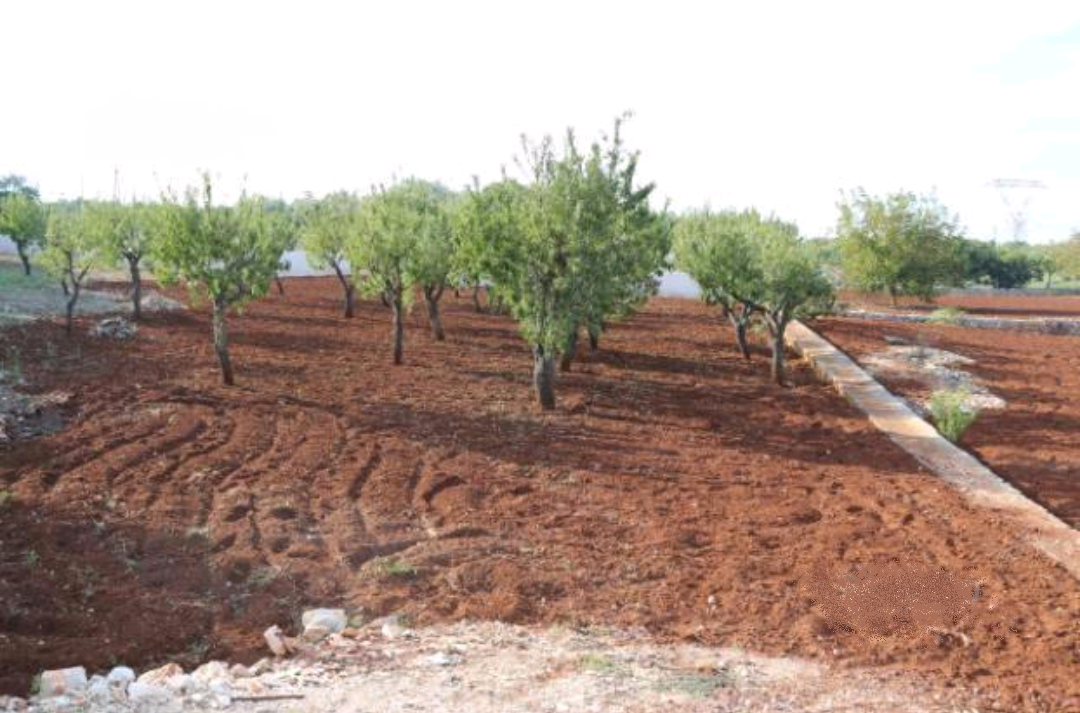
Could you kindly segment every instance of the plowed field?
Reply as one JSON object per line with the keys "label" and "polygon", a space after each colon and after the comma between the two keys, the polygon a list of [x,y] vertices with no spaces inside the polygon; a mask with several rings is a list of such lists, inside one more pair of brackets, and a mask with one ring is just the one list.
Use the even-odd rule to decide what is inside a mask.
{"label": "plowed field", "polygon": [[[900,323],[836,318],[821,321],[814,328],[857,360],[887,348],[886,336],[953,352],[975,361],[962,367],[1008,404],[1001,410],[984,410],[976,422],[966,433],[960,443],[1028,495],[1074,527],[1080,527],[1080,337],[1005,330],[977,329],[945,325]],[[918,383],[885,379],[886,385],[896,393],[912,398],[928,398],[930,389]]]}
{"label": "plowed field", "polygon": [[0,449],[0,486],[14,494],[0,509],[0,690],[22,692],[42,667],[123,662],[142,668],[155,661],[262,656],[261,630],[271,623],[293,624],[305,605],[342,605],[374,615],[403,610],[416,624],[470,618],[586,626],[646,627],[662,640],[694,640],[923,677],[970,693],[985,710],[1066,710],[1080,707],[1080,586],[990,515],[972,509],[869,426],[859,413],[796,364],[789,389],[770,385],[764,357],[741,361],[718,314],[693,301],[659,300],[605,336],[600,350],[559,376],[557,413],[541,416],[532,405],[530,353],[507,318],[473,314],[466,300],[446,300],[446,343],[431,340],[417,308],[409,318],[405,366],[390,365],[389,314],[378,303],[363,303],[354,320],[342,319],[333,280],[297,279],[231,321],[238,387],[220,387],[204,311],[152,315],[130,344],[64,337],[60,326],[39,323],[5,331],[5,348],[16,349],[34,391],[68,390],[64,430]]}

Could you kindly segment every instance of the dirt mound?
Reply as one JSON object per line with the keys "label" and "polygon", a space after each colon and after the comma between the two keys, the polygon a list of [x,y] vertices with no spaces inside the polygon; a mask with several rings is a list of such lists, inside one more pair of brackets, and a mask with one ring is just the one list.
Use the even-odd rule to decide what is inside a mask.
{"label": "dirt mound", "polygon": [[[57,328],[15,329],[7,333],[30,358],[54,341],[66,350],[50,367],[26,357],[27,379],[40,391],[63,384],[74,393],[77,412],[65,432],[0,449],[0,487],[14,492],[16,507],[3,521],[0,601],[19,612],[0,627],[2,686],[18,693],[40,667],[81,663],[103,669],[114,659],[140,668],[169,656],[254,658],[262,653],[261,630],[311,605],[339,605],[377,615],[401,610],[420,625],[465,619],[498,619],[519,623],[643,627],[662,640],[697,641],[847,664],[941,673],[948,684],[977,690],[986,708],[1060,710],[1080,694],[1074,671],[1080,656],[1078,588],[1060,570],[1024,546],[990,513],[975,511],[870,427],[860,415],[798,365],[788,390],[770,385],[762,351],[749,365],[738,356],[717,313],[690,301],[660,300],[604,337],[601,351],[559,378],[560,410],[550,417],[536,413],[529,384],[530,356],[510,320],[472,313],[466,300],[447,302],[445,344],[430,339],[419,310],[409,318],[405,367],[390,365],[388,313],[378,304],[362,304],[354,321],[341,319],[334,280],[299,278],[232,321],[238,388],[219,387],[205,312],[152,314],[133,340],[116,344],[78,335],[66,343]],[[968,607],[946,608],[931,626],[957,634],[952,639],[920,626],[886,631],[838,615],[810,591],[811,575],[822,567],[840,583],[852,569],[896,561],[948,574],[983,597]]]}

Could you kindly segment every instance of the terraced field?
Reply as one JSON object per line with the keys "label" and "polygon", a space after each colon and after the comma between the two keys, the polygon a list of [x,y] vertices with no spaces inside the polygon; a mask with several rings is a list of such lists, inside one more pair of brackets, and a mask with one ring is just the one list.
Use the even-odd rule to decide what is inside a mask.
{"label": "terraced field", "polygon": [[390,366],[388,313],[375,302],[361,305],[354,320],[341,319],[334,280],[297,278],[232,321],[238,387],[220,387],[204,312],[153,315],[130,344],[64,338],[60,326],[38,323],[4,331],[5,346],[19,350],[32,390],[71,392],[59,412],[64,430],[0,447],[0,488],[10,493],[0,514],[0,689],[21,692],[40,668],[81,663],[90,666],[262,656],[261,630],[272,623],[291,625],[305,605],[341,605],[373,616],[401,610],[419,624],[468,618],[585,626],[645,627],[662,640],[691,640],[875,668],[968,692],[986,710],[1059,710],[1080,700],[1080,588],[1064,572],[1023,545],[996,515],[973,510],[879,434],[853,409],[798,365],[790,389],[770,385],[762,351],[751,364],[740,359],[718,314],[692,301],[659,300],[605,337],[601,350],[560,376],[558,412],[541,416],[532,405],[529,351],[506,318],[472,312],[467,300],[448,299],[445,344],[430,339],[418,309],[409,318],[405,366]]}

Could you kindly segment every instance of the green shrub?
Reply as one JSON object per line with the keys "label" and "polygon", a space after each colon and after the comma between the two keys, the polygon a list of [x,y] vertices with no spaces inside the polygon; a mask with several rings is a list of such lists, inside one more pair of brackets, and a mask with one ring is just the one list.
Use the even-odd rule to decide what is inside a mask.
{"label": "green shrub", "polygon": [[959,323],[961,317],[966,316],[964,310],[954,307],[945,307],[934,310],[928,317],[930,322],[937,323],[954,325]]}
{"label": "green shrub", "polygon": [[962,387],[935,391],[930,397],[929,408],[935,426],[940,433],[952,443],[958,442],[965,432],[978,418],[978,410],[966,403],[970,395],[969,390]]}

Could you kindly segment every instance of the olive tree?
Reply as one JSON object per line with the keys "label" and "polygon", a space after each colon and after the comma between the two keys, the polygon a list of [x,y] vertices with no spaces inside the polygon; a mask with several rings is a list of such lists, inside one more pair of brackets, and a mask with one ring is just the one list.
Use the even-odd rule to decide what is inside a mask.
{"label": "olive tree", "polygon": [[205,295],[211,303],[214,347],[219,360],[224,384],[234,385],[234,375],[228,349],[227,316],[228,311],[266,293],[282,265],[282,238],[262,199],[243,196],[233,205],[214,205],[211,178],[204,173],[201,186],[188,188],[182,196],[166,195],[160,218],[160,238],[155,245],[155,260],[163,283],[183,281],[195,295]]}
{"label": "olive tree", "polygon": [[349,243],[358,228],[360,201],[354,194],[339,192],[327,196],[304,207],[301,212],[301,222],[300,243],[311,265],[318,269],[332,268],[344,291],[344,316],[351,319],[354,315],[355,275],[351,273],[346,257]]}
{"label": "olive tree", "polygon": [[60,206],[52,210],[48,216],[44,247],[41,256],[41,261],[46,270],[69,286],[66,303],[66,334],[72,334],[74,313],[84,281],[91,269],[105,261],[107,249],[101,238],[101,232],[96,223],[96,218],[87,207],[80,203],[73,206]]}
{"label": "olive tree", "polygon": [[921,196],[906,191],[879,197],[857,190],[839,205],[840,215],[837,230],[845,278],[856,287],[867,290],[886,290],[895,304],[898,295],[914,295],[929,302],[939,286],[961,282],[964,274],[963,241],[957,221],[934,196]]}
{"label": "olive tree", "polygon": [[7,176],[0,179],[0,235],[6,235],[14,242],[26,276],[31,274],[29,255],[31,249],[42,245],[45,237],[47,214],[40,202],[37,190],[31,186],[20,176]]}

